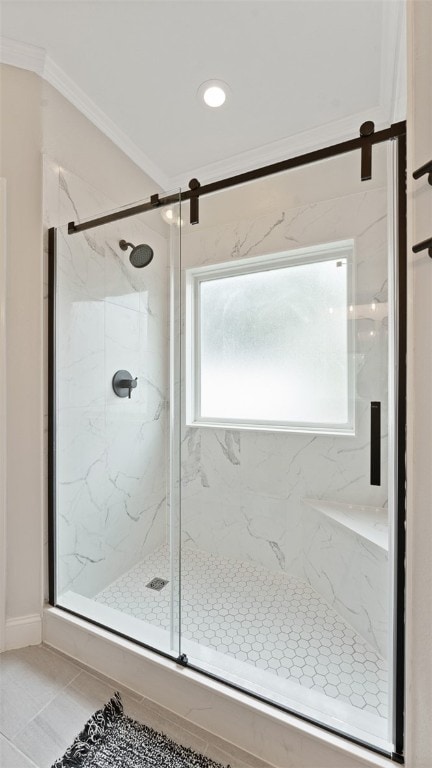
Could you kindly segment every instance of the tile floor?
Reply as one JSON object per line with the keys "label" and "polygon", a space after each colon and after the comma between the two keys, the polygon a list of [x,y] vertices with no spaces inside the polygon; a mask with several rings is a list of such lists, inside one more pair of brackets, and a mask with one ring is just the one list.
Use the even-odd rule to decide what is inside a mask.
{"label": "tile floor", "polygon": [[62,754],[91,714],[109,699],[115,689],[121,691],[126,713],[137,720],[165,733],[176,742],[200,752],[223,764],[229,764],[234,768],[272,768],[268,764],[246,753],[114,682],[95,673],[72,660],[44,646],[37,646],[0,654],[0,768],[50,768],[54,760]]}
{"label": "tile floor", "polygon": [[[383,718],[387,718],[387,664],[370,645],[305,582],[295,577],[271,572],[254,564],[225,559],[196,549],[184,548],[182,554],[182,634],[187,638],[262,669],[281,678],[289,679]],[[145,587],[154,576],[170,580],[169,549],[164,545],[96,596],[96,601],[168,630],[170,623],[170,584],[158,592]]]}

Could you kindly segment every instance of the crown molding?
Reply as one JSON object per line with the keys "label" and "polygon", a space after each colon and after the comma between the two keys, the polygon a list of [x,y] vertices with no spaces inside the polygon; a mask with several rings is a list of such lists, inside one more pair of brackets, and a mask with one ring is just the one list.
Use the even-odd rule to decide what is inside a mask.
{"label": "crown molding", "polygon": [[43,77],[46,54],[45,50],[39,47],[0,36],[0,63],[13,66],[33,72]]}
{"label": "crown molding", "polygon": [[158,185],[164,190],[169,188],[169,180],[165,173],[116,125],[89,97],[47,54],[42,77],[57,90],[103,133]]}
{"label": "crown molding", "polygon": [[165,173],[133,142],[129,138],[94,102],[54,61],[43,48],[2,37],[0,37],[0,62],[33,72],[41,77],[52,86],[74,106],[160,187],[165,190],[169,188],[169,179]]}

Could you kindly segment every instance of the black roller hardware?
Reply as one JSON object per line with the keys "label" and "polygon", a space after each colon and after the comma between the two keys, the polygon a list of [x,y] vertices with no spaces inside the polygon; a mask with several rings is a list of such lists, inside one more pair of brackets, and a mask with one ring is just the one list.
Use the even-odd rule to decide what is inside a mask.
{"label": "black roller hardware", "polygon": [[190,224],[195,224],[199,223],[199,196],[200,182],[196,178],[192,178],[189,183],[189,189],[191,190],[190,207]]}
{"label": "black roller hardware", "polygon": [[[363,143],[361,150],[361,181],[371,180],[372,176],[372,143],[367,141]],[[374,121],[365,121],[360,128],[360,136],[364,138],[373,136],[375,128]]]}

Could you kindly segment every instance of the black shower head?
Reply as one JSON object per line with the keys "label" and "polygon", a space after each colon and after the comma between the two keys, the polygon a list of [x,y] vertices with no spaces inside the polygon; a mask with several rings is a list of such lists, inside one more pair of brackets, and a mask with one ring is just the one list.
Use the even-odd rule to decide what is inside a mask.
{"label": "black shower head", "polygon": [[142,268],[147,266],[152,261],[154,253],[152,248],[147,244],[140,244],[136,246],[123,240],[119,240],[119,246],[125,252],[128,248],[132,248],[129,258],[132,265],[137,268]]}

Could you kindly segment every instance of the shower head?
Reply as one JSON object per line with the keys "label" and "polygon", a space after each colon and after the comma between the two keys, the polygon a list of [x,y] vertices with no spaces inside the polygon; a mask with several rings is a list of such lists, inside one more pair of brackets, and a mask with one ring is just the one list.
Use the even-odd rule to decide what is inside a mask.
{"label": "shower head", "polygon": [[147,266],[152,261],[154,253],[152,248],[147,244],[138,244],[137,246],[120,239],[119,244],[120,248],[125,252],[128,248],[132,249],[129,256],[131,264],[136,268],[142,268]]}

